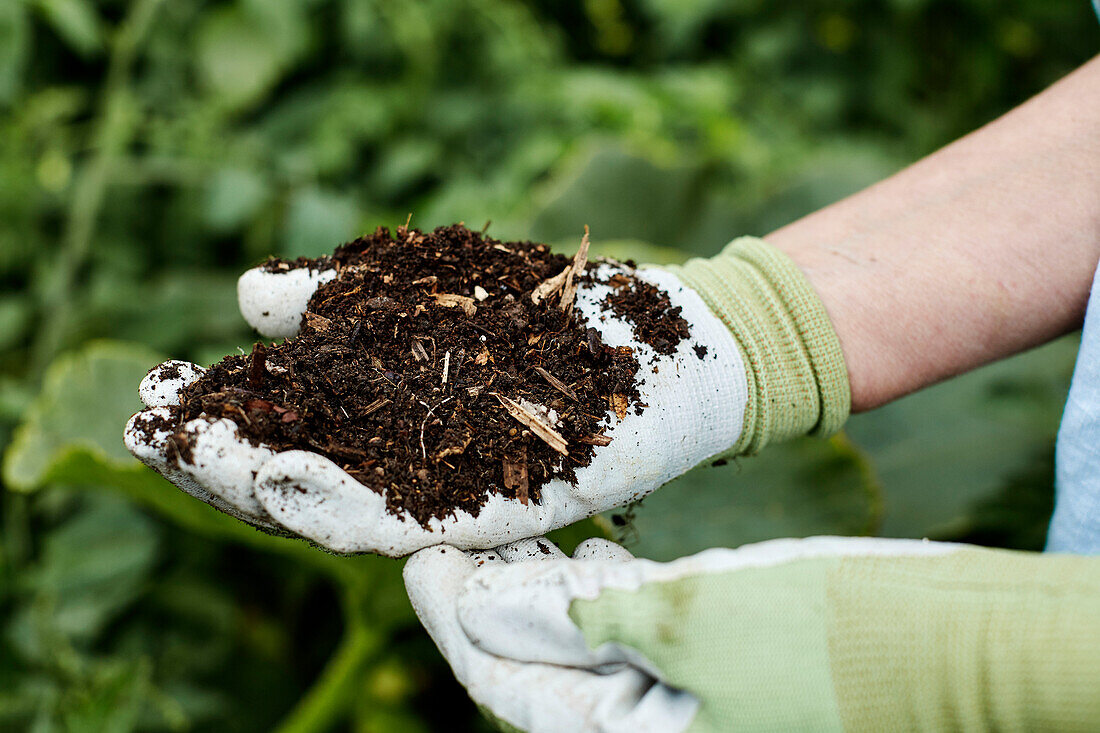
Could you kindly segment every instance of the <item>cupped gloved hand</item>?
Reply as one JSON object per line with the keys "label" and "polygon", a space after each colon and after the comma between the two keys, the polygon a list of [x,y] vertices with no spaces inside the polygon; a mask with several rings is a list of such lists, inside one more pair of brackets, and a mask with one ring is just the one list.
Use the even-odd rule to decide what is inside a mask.
{"label": "cupped gloved hand", "polygon": [[[600,306],[611,286],[587,282],[576,293],[576,304],[587,327],[595,328],[609,347],[628,346],[645,359],[638,387],[645,410],[611,418],[610,444],[596,448],[590,465],[576,469],[576,484],[555,478],[541,487],[538,504],[492,494],[476,516],[460,511],[422,526],[410,517],[389,513],[383,495],[366,489],[326,457],[305,451],[276,452],[244,441],[231,420],[199,418],[182,427],[188,434],[187,455],[180,455],[167,418],[167,407],[178,402],[178,392],[202,374],[200,366],[171,361],[152,371],[138,390],[148,409],[134,416],[126,429],[126,445],[137,456],[187,492],[257,526],[302,535],[337,553],[370,552],[398,556],[444,542],[459,548],[485,548],[536,535],[636,500],[700,463],[723,454],[754,453],[769,442],[807,433],[827,435],[839,428],[849,409],[848,384],[839,344],[819,300],[793,263],[759,239],[736,239],[720,256],[674,268],[644,267],[631,274],[664,289],[691,329],[674,353],[663,356],[635,338],[632,326]],[[242,275],[238,289],[241,310],[247,321],[268,338],[294,335],[315,289],[336,275],[334,271],[299,268],[280,273],[257,268]],[[605,277],[621,264],[603,263]]]}
{"label": "cupped gloved hand", "polygon": [[531,540],[493,552],[468,555],[449,547],[428,548],[412,556],[405,568],[405,583],[417,614],[471,697],[506,728],[534,731],[656,731],[1089,730],[1100,720],[1100,558],[1026,554],[927,541],[817,537],[770,541],[733,550],[715,549],[665,564],[636,559],[610,542],[590,541],[570,560],[546,540]]}

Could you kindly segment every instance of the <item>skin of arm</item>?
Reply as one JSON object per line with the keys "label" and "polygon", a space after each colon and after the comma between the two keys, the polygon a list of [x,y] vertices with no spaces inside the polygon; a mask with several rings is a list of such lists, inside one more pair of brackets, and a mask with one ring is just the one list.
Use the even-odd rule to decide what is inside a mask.
{"label": "skin of arm", "polygon": [[872,409],[918,389],[1045,342],[1080,327],[1100,252],[1100,60],[1098,56],[1032,99],[989,124],[873,186],[784,227],[764,238],[793,258],[817,290],[837,331],[848,366],[853,412]]}

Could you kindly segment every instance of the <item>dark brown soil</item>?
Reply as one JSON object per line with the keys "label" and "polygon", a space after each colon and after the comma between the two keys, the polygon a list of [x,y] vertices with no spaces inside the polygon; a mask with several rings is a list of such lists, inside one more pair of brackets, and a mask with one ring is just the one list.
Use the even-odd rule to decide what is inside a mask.
{"label": "dark brown soil", "polygon": [[609,281],[616,288],[605,300],[605,307],[632,324],[635,337],[638,341],[649,345],[659,354],[668,355],[673,353],[681,341],[689,337],[689,325],[681,315],[681,307],[672,307],[668,294],[650,283],[625,276],[615,275]]}
{"label": "dark brown soil", "polygon": [[[339,275],[313,295],[298,335],[276,345],[257,344],[251,354],[225,357],[183,393],[178,424],[203,415],[233,419],[245,439],[277,450],[302,449],[317,452],[336,462],[369,490],[384,492],[391,512],[408,511],[420,524],[462,510],[476,515],[490,493],[538,503],[542,486],[552,477],[575,481],[575,468],[589,464],[596,449],[610,442],[603,434],[611,414],[643,409],[636,387],[639,364],[631,349],[607,347],[595,329],[586,329],[574,306],[559,308],[563,287],[534,304],[531,292],[569,267],[570,260],[535,242],[499,242],[455,224],[429,233],[400,226],[393,237],[386,228],[347,244],[322,260],[268,261],[268,270],[335,267]],[[605,306],[631,320],[640,339],[669,354],[689,330],[664,293],[628,276]],[[175,433],[176,460],[190,461],[186,432]],[[557,419],[540,414],[538,406],[556,412]]]}
{"label": "dark brown soil", "polygon": [[285,272],[298,269],[310,268],[315,270],[324,269],[330,269],[334,264],[331,257],[327,256],[323,256],[318,258],[309,258],[301,257],[291,260],[276,258],[271,258],[261,266],[263,270],[274,273]]}

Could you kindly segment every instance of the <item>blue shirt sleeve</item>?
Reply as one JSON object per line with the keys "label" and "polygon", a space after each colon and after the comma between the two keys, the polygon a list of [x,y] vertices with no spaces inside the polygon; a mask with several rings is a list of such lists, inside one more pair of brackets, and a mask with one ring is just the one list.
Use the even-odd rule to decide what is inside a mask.
{"label": "blue shirt sleeve", "polygon": [[1073,379],[1059,431],[1056,450],[1056,495],[1055,508],[1048,535],[1047,551],[1100,554],[1100,268],[1094,278]]}

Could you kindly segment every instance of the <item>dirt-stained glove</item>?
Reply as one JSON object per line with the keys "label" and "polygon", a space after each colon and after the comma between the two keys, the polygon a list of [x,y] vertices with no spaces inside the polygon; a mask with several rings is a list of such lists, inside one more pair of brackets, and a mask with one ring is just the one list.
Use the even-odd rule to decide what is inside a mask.
{"label": "dirt-stained glove", "polygon": [[526,539],[494,550],[464,552],[449,546],[429,547],[410,558],[403,573],[413,608],[457,677],[484,714],[505,730],[574,731],[602,730],[641,733],[683,730],[691,721],[699,705],[694,697],[655,683],[651,674],[623,664],[595,675],[591,670],[505,658],[479,649],[460,623],[459,603],[469,583],[491,566],[510,564],[537,564],[542,560],[620,562],[633,558],[628,551],[606,540],[591,539],[578,546],[572,560],[567,560],[559,548],[546,539]]}
{"label": "dirt-stained glove", "polygon": [[[398,557],[443,542],[462,548],[484,548],[534,536],[636,500],[702,462],[726,454],[754,453],[769,442],[804,434],[828,435],[840,428],[849,410],[848,383],[839,344],[819,300],[793,262],[760,240],[745,237],[730,244],[721,255],[674,268],[641,267],[634,275],[665,290],[691,329],[672,355],[662,355],[637,340],[630,324],[604,311],[601,304],[612,288],[599,282],[582,285],[575,297],[586,326],[597,329],[608,346],[629,346],[654,367],[640,371],[638,389],[646,410],[611,419],[610,445],[597,447],[590,465],[576,469],[576,485],[556,478],[541,487],[541,501],[526,503],[492,494],[476,517],[461,511],[422,527],[414,519],[389,513],[383,496],[362,486],[332,461],[311,452],[289,451],[278,454],[240,439],[233,421],[200,418],[187,424],[189,456],[177,455],[164,407],[178,402],[178,391],[202,375],[201,367],[173,361],[153,370],[139,388],[148,409],[134,416],[126,429],[126,443],[133,454],[193,495],[256,525],[300,534],[335,552],[374,552]],[[268,338],[294,335],[313,290],[334,276],[333,271],[300,268],[277,274],[258,268],[245,273],[237,285],[241,310],[247,321]]]}
{"label": "dirt-stained glove", "polygon": [[572,561],[543,539],[489,553],[466,555],[449,547],[428,548],[412,556],[405,568],[405,583],[417,614],[471,697],[506,728],[548,733],[559,731],[657,731],[1096,730],[1100,717],[1100,558],[1030,554],[915,540],[819,537],[770,541],[733,550],[715,549],[665,564],[636,559],[610,543],[584,545]]}

